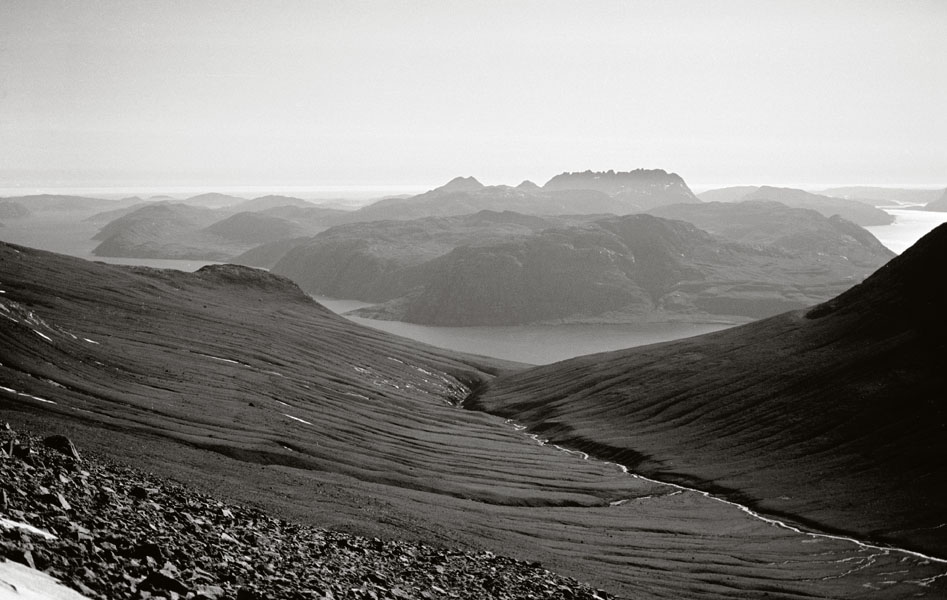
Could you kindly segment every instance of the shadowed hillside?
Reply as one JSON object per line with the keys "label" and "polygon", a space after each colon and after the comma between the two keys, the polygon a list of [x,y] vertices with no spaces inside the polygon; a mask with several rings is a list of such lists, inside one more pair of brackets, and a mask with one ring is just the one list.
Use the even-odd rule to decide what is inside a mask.
{"label": "shadowed hillside", "polygon": [[519,420],[551,440],[623,463],[650,476],[714,489],[769,514],[787,515],[818,528],[847,532],[913,547],[947,558],[947,529],[944,524],[947,471],[947,372],[944,360],[947,350],[946,287],[942,276],[947,258],[947,226],[942,225],[857,287],[810,310],[792,312],[738,328],[676,342],[580,358],[500,378],[485,385],[465,405]]}
{"label": "shadowed hillside", "polygon": [[[865,586],[885,582],[880,599],[936,592],[941,566],[916,557],[857,546],[849,542],[804,536],[772,525],[706,496],[627,476],[616,466],[538,443],[498,417],[457,407],[472,388],[513,365],[441,351],[352,324],[316,304],[288,280],[257,270],[223,264],[192,273],[106,265],[3,244],[0,251],[0,414],[18,430],[66,434],[83,448],[241,503],[251,503],[272,516],[388,539],[419,540],[431,545],[466,549],[472,557],[488,551],[532,561],[629,598],[854,598],[864,595]],[[470,579],[470,597],[488,597],[490,582]],[[458,554],[450,569],[466,572]]]}

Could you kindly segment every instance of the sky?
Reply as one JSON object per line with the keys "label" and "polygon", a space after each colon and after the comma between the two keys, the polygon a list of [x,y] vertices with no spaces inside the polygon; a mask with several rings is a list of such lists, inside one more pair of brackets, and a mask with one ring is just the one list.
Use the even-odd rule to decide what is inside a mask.
{"label": "sky", "polygon": [[486,184],[542,182],[563,171],[658,168],[679,173],[693,187],[739,184],[803,185],[840,184],[947,186],[947,2],[942,0],[774,1],[410,1],[94,1],[0,0],[0,187],[259,186],[435,186],[457,176],[474,176]]}

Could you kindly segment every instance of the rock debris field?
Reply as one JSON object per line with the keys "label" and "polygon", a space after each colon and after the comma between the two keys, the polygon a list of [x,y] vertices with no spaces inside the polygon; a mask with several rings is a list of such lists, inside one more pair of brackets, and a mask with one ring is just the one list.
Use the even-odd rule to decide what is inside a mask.
{"label": "rock debris field", "polygon": [[[528,598],[603,599],[611,596],[573,580],[555,575],[539,565],[494,555],[490,552],[471,553],[420,544],[360,537],[306,526],[274,518],[257,509],[224,503],[157,477],[78,450],[63,436],[42,437],[12,430],[7,425],[0,430],[0,551],[4,558],[43,571],[90,598],[247,599],[343,599]],[[40,532],[12,524],[27,524]]]}

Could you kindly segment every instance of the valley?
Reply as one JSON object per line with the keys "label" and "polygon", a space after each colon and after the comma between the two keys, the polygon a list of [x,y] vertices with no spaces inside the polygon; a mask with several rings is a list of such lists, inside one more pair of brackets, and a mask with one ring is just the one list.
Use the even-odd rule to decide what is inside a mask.
{"label": "valley", "polygon": [[[310,524],[368,535],[491,551],[542,564],[623,597],[777,597],[861,597],[868,588],[880,598],[939,592],[944,565],[928,558],[827,537],[810,537],[754,517],[739,507],[655,481],[629,476],[606,455],[601,463],[526,436],[513,422],[457,406],[477,387],[521,370],[520,365],[450,353],[360,327],[325,310],[285,279],[241,267],[211,266],[192,274],[99,264],[4,244],[0,256],[2,363],[0,369],[2,418],[21,428],[65,433],[82,445],[174,480]],[[779,517],[809,531],[812,523]]]}

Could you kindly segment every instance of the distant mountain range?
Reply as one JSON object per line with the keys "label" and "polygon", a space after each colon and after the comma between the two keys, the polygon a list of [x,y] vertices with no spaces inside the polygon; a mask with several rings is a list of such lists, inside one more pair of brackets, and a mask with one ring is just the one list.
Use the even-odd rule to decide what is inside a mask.
{"label": "distant mountain range", "polygon": [[[119,215],[104,226],[94,237],[100,244],[93,249],[93,254],[100,256],[226,261],[258,245],[277,240],[313,234],[337,222],[348,213],[341,210],[323,208],[301,200],[267,197],[223,208],[213,209],[174,202],[150,202],[89,217],[94,221]],[[253,212],[243,208],[256,208]]]}
{"label": "distant mountain range", "polygon": [[642,211],[659,205],[698,201],[679,175],[661,170],[637,170],[626,172],[600,172],[564,173],[554,177],[541,188],[528,180],[515,187],[502,185],[486,187],[472,177],[457,177],[443,186],[413,197],[383,200],[356,211],[352,220],[410,219],[431,216],[452,216],[477,212],[483,210],[502,211],[507,210],[526,214],[549,215],[578,214],[628,214]]}
{"label": "distant mountain range", "polygon": [[337,226],[313,237],[257,248],[234,260],[269,268],[298,282],[306,291],[334,297],[385,303],[352,314],[436,325],[496,325],[562,320],[745,320],[817,303],[845,290],[894,256],[862,228],[837,217],[827,219],[814,211],[791,209],[777,203],[748,203],[746,207],[718,204],[681,204],[663,208],[673,216],[710,226],[724,222],[716,237],[687,223],[644,215],[620,217],[540,217],[487,211],[462,217],[377,222]]}
{"label": "distant mountain range", "polygon": [[894,217],[880,209],[861,201],[816,194],[799,189],[764,186],[738,186],[707,191],[700,194],[699,198],[706,202],[730,202],[752,200],[768,200],[780,202],[790,207],[813,209],[828,217],[836,214],[861,226],[887,225],[894,222]]}
{"label": "distant mountain range", "polygon": [[532,431],[557,443],[622,463],[649,476],[711,490],[767,513],[819,528],[854,534],[879,542],[900,544],[944,558],[947,553],[947,531],[943,526],[947,472],[947,371],[943,362],[947,351],[947,289],[942,280],[947,254],[947,225],[942,225],[861,284],[838,297],[813,308],[790,312],[745,326],[677,342],[584,357],[499,378],[484,385],[466,404],[526,424]]}

